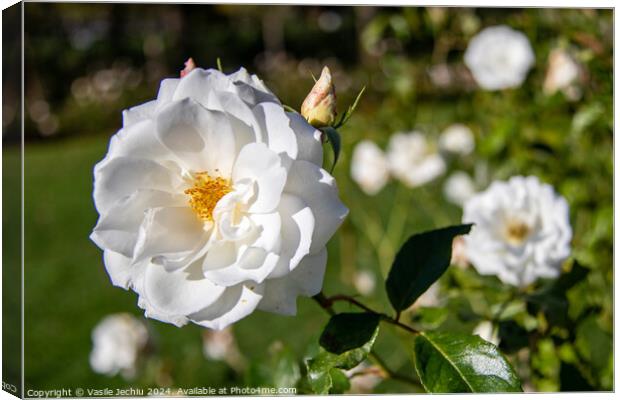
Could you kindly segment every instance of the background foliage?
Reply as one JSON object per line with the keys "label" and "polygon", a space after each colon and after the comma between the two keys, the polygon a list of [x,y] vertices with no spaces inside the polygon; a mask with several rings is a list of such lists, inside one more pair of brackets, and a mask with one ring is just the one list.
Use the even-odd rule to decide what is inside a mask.
{"label": "background foliage", "polygon": [[[135,294],[112,287],[105,273],[100,252],[87,238],[97,218],[92,202],[92,167],[105,153],[109,137],[121,126],[121,109],[154,98],[160,79],[177,75],[186,57],[193,56],[199,66],[213,67],[218,56],[227,72],[243,66],[258,74],[285,104],[298,108],[323,64],[332,68],[341,111],[365,84],[368,90],[348,125],[341,130],[343,151],[335,173],[344,202],[352,212],[330,245],[324,292],[356,294],[355,277],[364,270],[378,283],[368,291],[368,304],[378,309],[390,309],[382,283],[399,246],[412,233],[460,222],[461,210],[443,198],[441,180],[413,190],[393,181],[375,197],[366,196],[348,176],[353,144],[368,137],[384,148],[391,132],[420,128],[433,137],[454,122],[467,124],[477,137],[475,154],[451,162],[449,169],[469,170],[482,190],[493,180],[518,175],[536,175],[556,188],[570,202],[574,256],[580,264],[567,263],[567,273],[555,282],[542,282],[526,296],[513,296],[495,277],[482,277],[472,269],[450,268],[440,281],[440,293],[434,302],[405,313],[402,318],[415,327],[469,333],[480,321],[492,319],[499,325],[500,348],[511,361],[527,390],[611,390],[613,385],[612,354],[612,176],[613,172],[612,51],[612,11],[604,10],[411,8],[282,6],[69,4],[26,3],[25,8],[26,39],[25,262],[25,374],[27,388],[52,389],[70,384],[84,387],[215,386],[296,386],[307,391],[305,359],[317,355],[319,335],[328,318],[311,299],[300,299],[298,316],[289,318],[258,311],[232,328],[243,360],[241,369],[203,357],[201,330],[193,325],[180,329],[151,320],[146,321],[154,339],[153,353],[134,382],[94,374],[88,366],[92,328],[106,314],[123,311],[139,315]],[[468,41],[482,27],[504,23],[527,34],[536,53],[536,65],[521,88],[498,92],[479,91],[461,60]],[[546,97],[541,90],[549,51],[558,44],[573,49],[585,71],[580,83],[581,97],[572,101],[561,93]],[[414,368],[409,337],[387,325],[374,345],[392,370],[413,377]],[[17,165],[19,132],[16,107],[4,107],[3,133],[5,165]],[[386,378],[371,390],[376,393],[422,391],[421,386]],[[337,372],[330,377],[338,391],[352,390]],[[5,167],[3,181],[17,183],[20,170]],[[19,214],[4,212],[3,226],[18,224]]]}

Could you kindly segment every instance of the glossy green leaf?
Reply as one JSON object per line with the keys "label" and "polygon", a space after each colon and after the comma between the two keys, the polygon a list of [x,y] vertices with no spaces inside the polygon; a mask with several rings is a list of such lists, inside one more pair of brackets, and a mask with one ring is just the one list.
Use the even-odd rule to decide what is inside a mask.
{"label": "glossy green leaf", "polygon": [[[337,343],[336,347],[340,349],[349,348],[339,354],[333,353],[322,347],[318,355],[312,359],[306,360],[307,374],[307,378],[309,385],[314,393],[319,394],[328,394],[334,383],[330,371],[334,368],[347,370],[355,367],[367,358],[378,335],[379,329],[378,318],[375,325],[373,321],[375,316],[371,314],[358,314],[354,317],[346,316],[345,319],[337,318],[335,323],[332,318],[328,324],[329,330],[328,336],[340,332],[342,322],[347,320],[351,321],[356,320],[356,327],[361,327],[366,333],[359,335],[355,335],[353,342],[359,346],[351,349],[351,341],[344,340],[349,344],[343,347],[340,343],[339,339],[334,340],[328,339],[328,347],[333,348],[331,346]],[[373,323],[375,328],[370,335],[368,333]],[[360,338],[367,338],[367,341],[362,343]]]}
{"label": "glossy green leaf", "polygon": [[448,227],[413,235],[403,245],[396,256],[386,282],[386,288],[390,302],[396,311],[401,311],[412,305],[418,297],[424,293],[445,271],[450,264],[453,240],[455,236],[466,234],[470,231],[472,224],[465,224]]}
{"label": "glossy green leaf", "polygon": [[510,364],[494,345],[485,341],[478,336],[441,332],[422,333],[415,338],[414,345],[414,364],[419,377],[425,389],[430,393],[483,392],[513,392],[522,391],[520,381]]}
{"label": "glossy green leaf", "polygon": [[319,342],[322,347],[331,353],[340,354],[353,349],[363,346],[371,340],[376,333],[380,320],[379,315],[368,313],[341,313],[331,317],[320,338]]}
{"label": "glossy green leaf", "polygon": [[326,135],[333,152],[333,162],[329,172],[333,172],[333,171],[338,160],[341,149],[341,140],[340,135],[337,130],[331,127],[325,127],[320,129]]}

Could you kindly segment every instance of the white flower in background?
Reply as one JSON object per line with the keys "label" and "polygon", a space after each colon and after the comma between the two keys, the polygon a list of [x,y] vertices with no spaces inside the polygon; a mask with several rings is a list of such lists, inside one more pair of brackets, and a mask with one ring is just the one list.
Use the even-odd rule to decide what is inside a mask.
{"label": "white flower in background", "polygon": [[543,90],[545,94],[549,95],[553,94],[559,90],[568,91],[579,76],[580,68],[576,61],[564,50],[557,48],[552,50],[549,56],[547,73],[543,85]]}
{"label": "white flower in background", "polygon": [[428,307],[437,307],[440,303],[440,285],[438,281],[437,281],[431,285],[416,301],[411,308]]}
{"label": "white flower in background", "polygon": [[368,296],[372,294],[375,288],[376,284],[376,279],[375,275],[371,272],[367,270],[356,271],[353,279],[353,283],[356,290],[361,294],[365,296]]}
{"label": "white flower in background", "polygon": [[379,192],[385,185],[389,178],[389,168],[387,160],[382,150],[373,142],[369,140],[363,140],[356,145],[353,152],[351,163],[351,175],[354,180],[366,194],[373,195]]}
{"label": "white flower in background", "polygon": [[446,152],[462,155],[468,155],[472,153],[475,147],[475,141],[474,136],[470,128],[462,124],[452,124],[443,131],[439,139],[439,143],[440,149]]}
{"label": "white flower in background", "polygon": [[223,361],[236,370],[240,370],[243,368],[244,362],[243,358],[238,349],[231,326],[219,331],[215,330],[207,330],[203,331],[203,353],[205,357],[210,360]]}
{"label": "white flower in background", "polygon": [[97,373],[112,376],[120,373],[126,379],[132,379],[135,375],[137,362],[140,354],[148,342],[148,333],[144,324],[129,314],[122,313],[109,315],[99,322],[92,332],[93,348],[90,355],[90,366]]}
{"label": "white flower in background", "polygon": [[352,369],[345,371],[345,375],[349,378],[351,387],[348,391],[349,393],[360,394],[365,394],[372,393],[373,389],[386,378],[385,372],[378,366],[370,364],[366,360]]}
{"label": "white flower in background", "polygon": [[570,255],[570,244],[572,232],[569,220],[569,208],[565,199],[555,193],[550,185],[541,183],[535,176],[525,177],[518,176],[506,181],[495,181],[487,190],[476,195],[464,205],[463,223],[475,223],[470,234],[465,239],[467,257],[480,274],[495,274],[505,283],[517,286],[527,286],[540,277],[553,278],[560,274],[562,262]]}
{"label": "white flower in background", "polygon": [[469,261],[467,258],[465,242],[463,236],[458,236],[453,239],[452,247],[452,251],[450,264],[458,267],[463,269],[469,267]]}
{"label": "white flower in background", "polygon": [[287,315],[296,314],[296,296],[312,296],[320,291],[326,265],[326,244],[349,212],[341,202],[334,178],[322,168],[321,133],[307,123],[301,115],[284,111],[280,102],[255,75],[249,75],[244,68],[229,76],[218,71],[194,68],[183,79],[163,79],[157,100],[123,111],[123,129],[112,137],[107,156],[95,166],[94,199],[100,218],[90,238],[104,251],[104,262],[113,284],[134,290],[139,296],[138,304],[148,317],[180,326],[190,322],[214,329],[222,329],[259,309]]}
{"label": "white flower in background", "polygon": [[471,177],[466,173],[462,171],[456,171],[449,176],[444,183],[443,192],[447,200],[457,205],[461,206],[476,193],[475,185]]}
{"label": "white flower in background", "polygon": [[473,330],[473,334],[479,336],[486,341],[498,346],[500,341],[498,333],[494,326],[492,322],[486,320],[479,323]]}
{"label": "white flower in background", "polygon": [[446,168],[445,162],[433,144],[431,144],[423,134],[417,131],[407,133],[395,133],[390,139],[388,147],[388,161],[391,172],[399,179],[409,186],[414,187],[423,185],[433,180],[444,173]]}
{"label": "white flower in background", "polygon": [[535,62],[535,56],[528,38],[521,32],[504,25],[485,28],[471,39],[464,56],[465,63],[472,73],[475,80],[481,87],[487,90],[495,90],[518,87],[525,81],[528,72]]}

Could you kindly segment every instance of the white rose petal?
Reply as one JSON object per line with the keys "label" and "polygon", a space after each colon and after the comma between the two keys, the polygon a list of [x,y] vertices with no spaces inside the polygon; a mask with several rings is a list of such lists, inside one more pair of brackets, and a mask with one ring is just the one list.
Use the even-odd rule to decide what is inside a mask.
{"label": "white rose petal", "polygon": [[357,144],[353,152],[351,163],[351,175],[353,179],[360,187],[363,191],[369,195],[377,194],[385,185],[389,178],[389,167],[386,157],[381,149],[373,142],[368,140],[364,140]]}
{"label": "white rose petal", "polygon": [[451,153],[462,155],[467,155],[472,153],[475,147],[475,142],[473,133],[466,125],[460,124],[451,125],[443,131],[439,139],[439,145],[441,150]]}
{"label": "white rose petal", "polygon": [[388,147],[388,161],[390,169],[393,175],[399,179],[409,187],[414,187],[423,185],[435,179],[444,173],[446,168],[445,162],[435,147],[427,139],[422,133],[415,131],[408,133],[395,133],[390,139]]}
{"label": "white rose petal", "polygon": [[189,321],[213,329],[221,329],[252,313],[257,308],[285,314],[295,313],[297,296],[312,296],[320,291],[326,264],[326,244],[349,212],[339,199],[335,179],[321,167],[322,157],[321,133],[295,113],[285,112],[280,102],[257,77],[242,69],[228,76],[218,71],[194,68],[181,79],[167,79],[162,82],[157,99],[123,112],[123,128],[111,138],[108,154],[95,168],[94,199],[100,218],[90,238],[103,250],[106,268],[113,284],[137,292],[139,305],[148,317],[181,326]]}
{"label": "white rose petal", "polygon": [[464,56],[465,63],[472,73],[475,80],[485,90],[496,90],[519,87],[524,81],[528,72],[535,62],[535,56],[528,39],[523,33],[503,25],[485,28],[471,39]]}
{"label": "white rose petal", "polygon": [[457,205],[461,206],[477,192],[472,178],[466,173],[462,171],[456,171],[449,176],[444,183],[443,192],[447,200]]}
{"label": "white rose petal", "polygon": [[562,262],[570,255],[570,245],[572,231],[569,220],[569,205],[564,198],[556,194],[550,185],[541,183],[535,176],[525,177],[518,176],[506,181],[495,181],[487,190],[472,197],[464,206],[463,223],[475,223],[469,235],[465,236],[465,242],[467,258],[480,274],[497,275],[503,282],[516,286],[525,286],[531,284],[539,277],[554,278],[560,274]]}
{"label": "white rose petal", "polygon": [[148,333],[144,324],[129,314],[121,313],[107,316],[97,324],[92,333],[93,348],[90,355],[90,365],[94,372],[111,376],[121,373],[128,380],[135,376],[138,358],[148,341]]}

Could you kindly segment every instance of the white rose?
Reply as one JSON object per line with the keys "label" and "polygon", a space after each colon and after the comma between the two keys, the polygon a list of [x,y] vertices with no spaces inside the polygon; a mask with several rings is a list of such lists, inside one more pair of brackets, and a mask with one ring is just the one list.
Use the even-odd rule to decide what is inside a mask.
{"label": "white rose", "polygon": [[565,199],[555,193],[550,185],[541,183],[536,177],[526,177],[516,176],[505,182],[496,180],[487,190],[472,197],[464,206],[463,222],[475,224],[470,234],[465,237],[467,258],[480,273],[497,275],[503,282],[517,286],[525,286],[534,282],[538,277],[553,278],[560,274],[562,262],[570,255],[570,244],[572,232],[569,220],[569,208]]}
{"label": "white rose", "polygon": [[554,94],[557,90],[562,90],[566,91],[578,78],[580,67],[566,51],[558,48],[551,51],[548,61],[548,67],[543,86],[544,93],[548,95]]}
{"label": "white rose", "polygon": [[456,171],[449,176],[444,183],[443,192],[447,200],[457,205],[461,206],[477,192],[472,178],[466,173],[462,171]]}
{"label": "white rose", "polygon": [[388,147],[388,161],[391,172],[399,179],[409,186],[414,187],[423,185],[433,180],[444,173],[446,168],[445,162],[435,147],[431,145],[423,134],[416,131],[408,133],[395,133],[390,139]]}
{"label": "white rose", "polygon": [[475,147],[475,142],[473,133],[468,127],[462,124],[455,124],[451,125],[443,131],[439,139],[439,145],[441,150],[451,153],[463,155],[467,155],[472,153]]}
{"label": "white rose", "polygon": [[326,244],[349,212],[341,202],[333,177],[321,168],[322,156],[321,133],[307,123],[300,114],[285,112],[280,102],[257,77],[242,69],[228,76],[218,71],[195,68],[182,79],[166,79],[162,82],[157,99],[123,112],[123,127],[111,140],[108,154],[95,168],[94,199],[100,218],[90,238],[104,251],[105,265],[113,284],[134,290],[139,296],[138,304],[148,317],[180,326],[190,321],[212,329],[222,329],[258,309],[289,315],[296,314],[296,296],[312,296],[320,292],[326,264]]}
{"label": "white rose", "polygon": [[374,142],[367,140],[363,140],[356,145],[353,152],[351,163],[351,175],[353,179],[366,194],[373,195],[379,192],[385,185],[389,178],[389,168],[387,160],[383,152]]}
{"label": "white rose", "polygon": [[112,376],[120,372],[126,379],[131,379],[135,374],[137,361],[140,353],[148,343],[148,333],[144,324],[129,314],[121,313],[107,316],[97,324],[92,333],[93,348],[90,355],[90,365],[95,372]]}
{"label": "white rose", "polygon": [[472,38],[466,50],[464,58],[465,63],[472,73],[475,80],[482,88],[489,90],[495,90],[518,87],[522,84],[526,77],[528,72],[535,62],[535,56],[528,39],[523,33],[503,25],[485,28]]}

